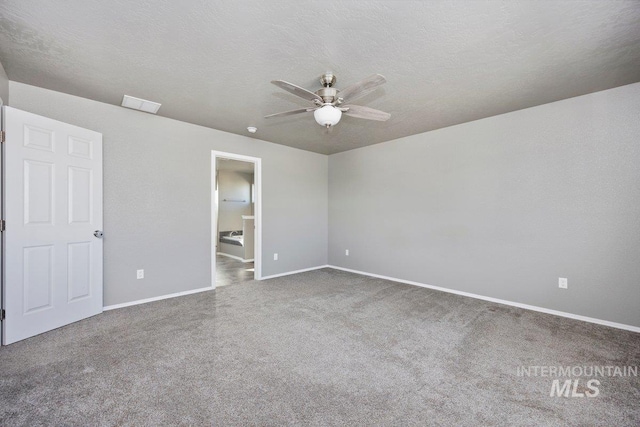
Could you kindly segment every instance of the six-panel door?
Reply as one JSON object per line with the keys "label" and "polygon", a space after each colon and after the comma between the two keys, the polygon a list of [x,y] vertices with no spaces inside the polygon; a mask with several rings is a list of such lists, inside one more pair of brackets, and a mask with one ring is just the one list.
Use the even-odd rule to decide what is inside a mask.
{"label": "six-panel door", "polygon": [[103,302],[102,261],[103,244],[101,239],[94,236],[94,231],[102,229],[102,134],[9,107],[3,107],[6,133],[5,152],[5,209],[6,229],[4,233],[6,258],[4,296],[6,318],[3,324],[3,343],[8,344],[82,319],[102,312]]}

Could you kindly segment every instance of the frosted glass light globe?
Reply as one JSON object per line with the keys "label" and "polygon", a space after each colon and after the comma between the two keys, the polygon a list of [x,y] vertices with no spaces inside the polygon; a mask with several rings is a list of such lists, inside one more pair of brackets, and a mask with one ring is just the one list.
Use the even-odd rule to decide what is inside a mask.
{"label": "frosted glass light globe", "polygon": [[333,126],[337,124],[341,119],[342,111],[335,107],[331,105],[325,105],[320,108],[314,111],[314,117],[317,123],[323,126]]}

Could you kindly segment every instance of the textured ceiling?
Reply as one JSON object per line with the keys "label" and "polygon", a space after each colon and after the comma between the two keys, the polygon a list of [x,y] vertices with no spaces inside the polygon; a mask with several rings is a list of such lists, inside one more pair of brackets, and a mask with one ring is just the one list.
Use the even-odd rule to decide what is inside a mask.
{"label": "textured ceiling", "polygon": [[[163,103],[158,115],[321,153],[333,153],[640,81],[640,0],[629,1],[307,1],[303,0],[181,1],[78,0],[56,1],[3,0],[0,4],[0,60],[12,80],[118,105],[124,93]],[[329,133],[315,123],[312,113],[265,120],[263,115],[304,107],[310,104],[268,83],[279,78],[315,91],[319,87],[318,76],[329,69],[337,75],[336,87],[342,88],[376,72],[386,76],[388,83],[354,103],[390,112],[393,117],[385,123],[346,117]],[[259,127],[253,136],[245,130],[248,125]]]}

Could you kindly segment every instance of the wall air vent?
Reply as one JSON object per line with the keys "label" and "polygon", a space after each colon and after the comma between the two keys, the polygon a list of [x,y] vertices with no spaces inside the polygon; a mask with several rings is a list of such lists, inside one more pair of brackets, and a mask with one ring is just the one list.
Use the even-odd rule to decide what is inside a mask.
{"label": "wall air vent", "polygon": [[126,95],[124,95],[121,105],[124,107],[142,111],[154,114],[156,114],[162,104],[158,103]]}

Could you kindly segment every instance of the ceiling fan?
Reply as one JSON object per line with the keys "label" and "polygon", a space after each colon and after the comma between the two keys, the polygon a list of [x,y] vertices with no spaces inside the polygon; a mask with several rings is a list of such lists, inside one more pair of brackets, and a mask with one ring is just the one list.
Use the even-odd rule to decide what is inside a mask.
{"label": "ceiling fan", "polygon": [[369,93],[387,80],[380,74],[375,74],[342,90],[337,89],[333,87],[336,81],[336,76],[330,72],[326,72],[319,78],[323,88],[313,92],[283,80],[275,80],[271,83],[297,96],[314,103],[313,107],[305,108],[272,114],[265,116],[265,119],[286,116],[313,111],[317,123],[330,129],[339,122],[343,113],[348,116],[370,120],[385,121],[390,118],[390,114],[385,112],[367,107],[349,104],[343,105]]}

